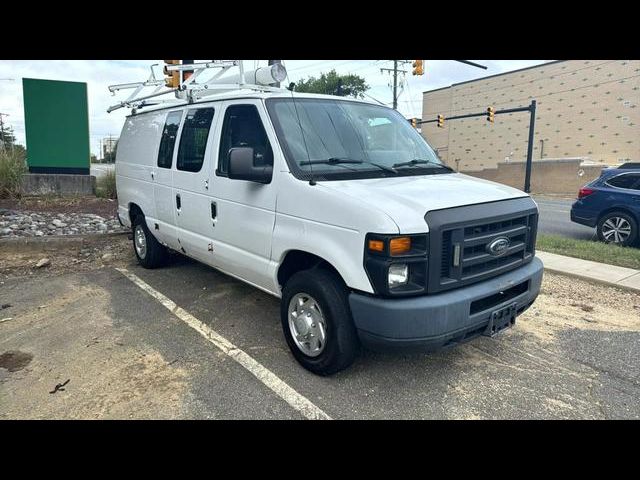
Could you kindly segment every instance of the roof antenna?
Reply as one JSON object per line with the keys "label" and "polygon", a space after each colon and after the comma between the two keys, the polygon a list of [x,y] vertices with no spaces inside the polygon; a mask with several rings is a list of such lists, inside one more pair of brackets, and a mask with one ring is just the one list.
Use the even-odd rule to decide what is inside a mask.
{"label": "roof antenna", "polygon": [[313,186],[317,184],[314,178],[313,171],[313,166],[311,161],[307,144],[300,118],[294,94],[293,93],[296,84],[292,81],[289,85],[289,89],[291,93],[291,96],[300,130],[305,148],[307,155],[308,160],[310,169],[310,176],[309,185]]}

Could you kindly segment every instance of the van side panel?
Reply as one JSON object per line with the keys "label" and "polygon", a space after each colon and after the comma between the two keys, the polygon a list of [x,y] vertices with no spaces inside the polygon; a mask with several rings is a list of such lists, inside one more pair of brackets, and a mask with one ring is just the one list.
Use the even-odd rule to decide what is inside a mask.
{"label": "van side panel", "polygon": [[353,252],[363,251],[364,235],[357,231],[331,225],[314,222],[277,212],[274,235],[272,271],[271,272],[276,291],[279,290],[277,278],[277,270],[284,260],[288,252],[292,250],[299,250],[313,254],[325,260],[335,268],[349,287],[355,289],[366,292],[373,293],[371,285],[364,271],[362,255],[353,256]]}
{"label": "van side panel", "polygon": [[363,266],[365,237],[368,232],[385,233],[398,233],[398,227],[388,215],[364,201],[353,197],[346,201],[344,196],[337,194],[320,183],[312,186],[307,182],[296,179],[289,173],[279,172],[281,177],[277,203],[276,220],[273,238],[271,275],[278,290],[277,269],[289,251],[300,250],[316,255],[331,264],[350,288],[373,294],[373,289]]}
{"label": "van side panel", "polygon": [[130,226],[129,213],[129,206],[133,203],[138,205],[142,210],[147,221],[147,225],[153,232],[153,222],[157,219],[154,197],[154,187],[152,175],[155,169],[158,149],[166,112],[158,112],[127,117],[118,144],[116,163],[116,179],[120,218],[126,225]]}

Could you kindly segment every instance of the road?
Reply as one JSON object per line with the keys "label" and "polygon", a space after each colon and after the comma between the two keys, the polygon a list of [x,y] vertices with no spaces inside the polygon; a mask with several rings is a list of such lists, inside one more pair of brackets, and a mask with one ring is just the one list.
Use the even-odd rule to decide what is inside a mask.
{"label": "road", "polygon": [[566,237],[586,240],[595,239],[595,229],[571,222],[570,217],[570,212],[571,206],[575,200],[573,199],[560,199],[533,195],[534,199],[538,205],[539,209],[539,232],[564,236]]}
{"label": "road", "polygon": [[[72,254],[51,257],[51,267],[0,276],[2,303],[11,305],[0,313],[0,418],[158,418],[303,419],[311,416],[299,403],[309,402],[313,411],[334,419],[564,419],[640,418],[640,302],[638,295],[546,273],[540,298],[518,321],[514,328],[495,338],[481,337],[460,346],[430,354],[384,354],[365,351],[351,368],[330,377],[317,377],[300,367],[289,352],[280,327],[279,300],[201,264],[175,254],[167,267],[148,271],[136,265],[129,241],[123,237],[113,261],[97,262],[94,268],[79,270]],[[10,272],[9,260],[4,260],[4,272]],[[50,393],[67,380],[64,390]]]}

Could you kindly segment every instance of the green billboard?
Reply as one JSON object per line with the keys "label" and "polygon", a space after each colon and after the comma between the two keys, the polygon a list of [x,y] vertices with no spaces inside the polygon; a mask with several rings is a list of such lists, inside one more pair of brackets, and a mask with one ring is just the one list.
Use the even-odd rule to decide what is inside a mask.
{"label": "green billboard", "polygon": [[23,89],[28,171],[36,173],[89,174],[90,164],[90,154],[87,88],[86,83],[23,78]]}

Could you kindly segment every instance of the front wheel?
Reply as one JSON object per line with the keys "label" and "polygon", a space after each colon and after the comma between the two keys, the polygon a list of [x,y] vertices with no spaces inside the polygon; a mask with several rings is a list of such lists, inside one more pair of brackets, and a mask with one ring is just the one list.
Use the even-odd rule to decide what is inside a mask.
{"label": "front wheel", "polygon": [[358,354],[359,342],[348,304],[348,291],[341,278],[333,272],[320,268],[316,268],[295,273],[284,286],[281,304],[281,321],[286,340],[295,358],[304,368],[318,375],[330,375],[346,368],[352,364]]}
{"label": "front wheel", "polygon": [[610,212],[601,218],[597,225],[597,233],[600,240],[607,243],[613,243],[624,246],[632,245],[635,241],[638,235],[638,228],[637,223],[633,217],[623,212]]}

